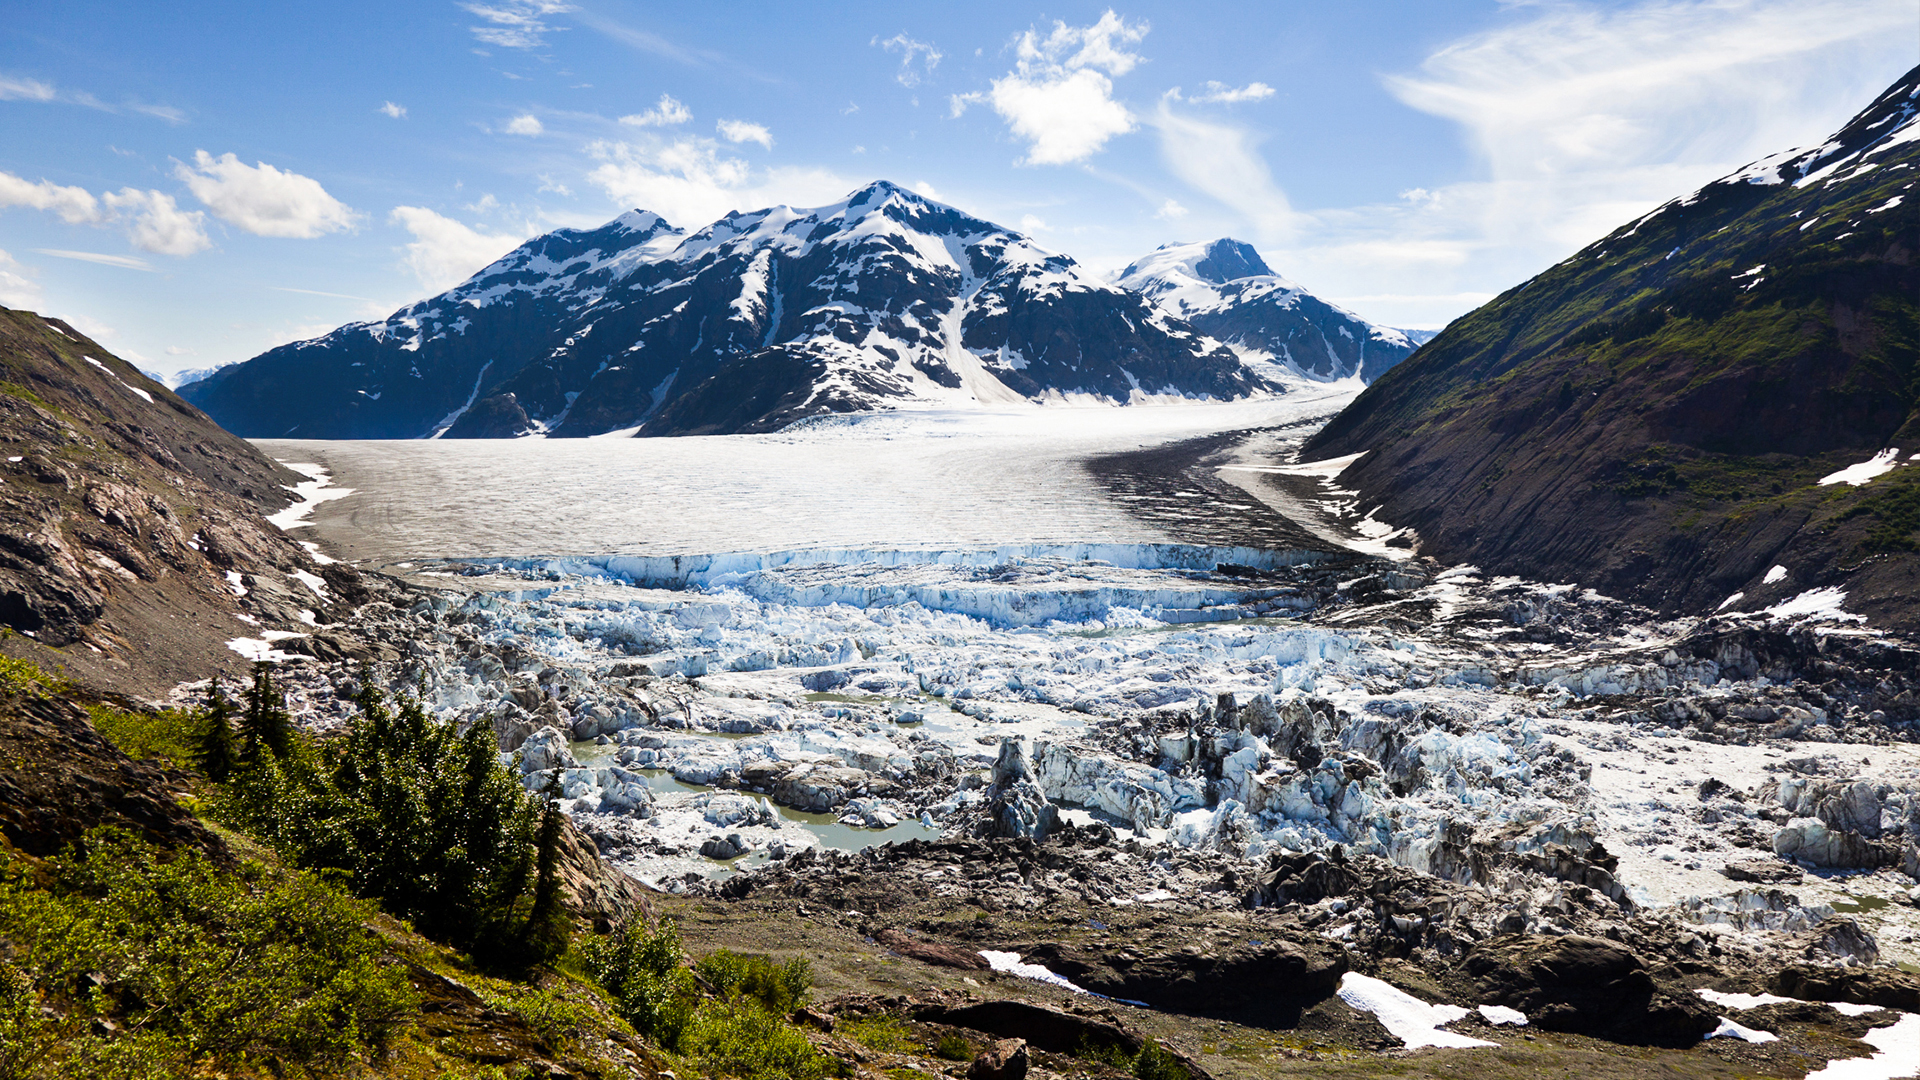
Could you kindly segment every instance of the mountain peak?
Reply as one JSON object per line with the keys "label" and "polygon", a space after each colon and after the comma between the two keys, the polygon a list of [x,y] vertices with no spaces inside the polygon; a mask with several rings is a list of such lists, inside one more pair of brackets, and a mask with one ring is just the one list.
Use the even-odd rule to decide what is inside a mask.
{"label": "mountain peak", "polygon": [[1193,264],[1193,272],[1202,280],[1222,284],[1241,278],[1259,276],[1274,276],[1273,272],[1250,244],[1229,238],[1222,238],[1205,245],[1205,254]]}

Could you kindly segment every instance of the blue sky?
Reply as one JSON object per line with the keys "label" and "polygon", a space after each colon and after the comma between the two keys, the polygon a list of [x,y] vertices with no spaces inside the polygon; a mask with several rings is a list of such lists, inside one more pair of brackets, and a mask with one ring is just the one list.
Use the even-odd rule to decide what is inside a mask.
{"label": "blue sky", "polygon": [[1230,235],[1255,243],[1279,272],[1379,323],[1436,327],[1651,207],[1763,154],[1821,139],[1915,62],[1920,10],[1909,0],[1651,0],[1633,3],[1529,2],[1002,3],[670,4],[624,0],[262,4],[61,2],[9,12],[0,40],[0,303],[65,317],[152,371],[205,368],[387,311],[456,282],[526,237],[560,226],[593,226],[637,205],[693,230],[731,209],[822,204],[882,177],[1021,231],[1106,273],[1162,243]]}

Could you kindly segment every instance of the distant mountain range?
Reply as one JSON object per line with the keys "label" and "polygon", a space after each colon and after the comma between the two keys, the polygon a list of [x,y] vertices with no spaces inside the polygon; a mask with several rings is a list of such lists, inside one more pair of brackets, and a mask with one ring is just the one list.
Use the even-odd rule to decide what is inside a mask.
{"label": "distant mountain range", "polygon": [[[889,408],[1090,400],[1121,404],[1167,397],[1229,399],[1284,392],[1287,379],[1370,378],[1413,350],[1406,334],[1369,325],[1271,274],[1250,247],[1231,240],[1160,250],[1109,284],[1020,234],[877,181],[829,207],[734,213],[690,235],[639,209],[594,230],[564,229],[533,239],[455,288],[374,323],[353,323],[319,338],[280,347],[181,387],[180,393],[231,430],[249,437],[365,438],[668,435],[769,431],[808,416]],[[1239,258],[1231,268],[1203,254],[1217,248]]]}
{"label": "distant mountain range", "polygon": [[1827,588],[1845,593],[1845,608],[1887,626],[1920,627],[1920,349],[1920,68],[1914,69],[1822,145],[1773,155],[1656,209],[1455,322],[1410,360],[1377,380],[1306,446],[1307,460],[1366,452],[1338,480],[1381,520],[1416,528],[1422,551],[1496,572],[1579,582],[1673,611],[1758,610]]}

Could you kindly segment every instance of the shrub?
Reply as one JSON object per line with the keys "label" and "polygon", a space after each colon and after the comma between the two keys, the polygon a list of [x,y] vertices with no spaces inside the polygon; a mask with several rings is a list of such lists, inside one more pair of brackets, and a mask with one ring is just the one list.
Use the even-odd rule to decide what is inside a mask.
{"label": "shrub", "polygon": [[195,762],[194,733],[200,721],[191,710],[167,709],[151,712],[136,712],[105,705],[92,705],[87,709],[95,729],[129,757],[139,760],[158,760],[176,768],[192,768]]}
{"label": "shrub", "polygon": [[[872,1050],[885,1053],[903,1053],[915,1050],[919,1045],[910,1028],[898,1018],[883,1014],[848,1021],[841,1026],[848,1037]],[[973,1056],[969,1052],[967,1060]]]}
{"label": "shrub", "polygon": [[670,918],[660,922],[657,930],[649,930],[642,922],[629,919],[608,935],[591,939],[582,947],[582,964],[588,974],[608,992],[617,1013],[638,1032],[670,1050],[678,1049],[699,1001],[693,979],[682,963],[684,958],[677,926]]}
{"label": "shrub", "polygon": [[1158,1042],[1147,1040],[1133,1059],[1131,1071],[1136,1080],[1189,1080],[1190,1074],[1174,1055]]}
{"label": "shrub", "polygon": [[[17,857],[0,862],[0,937],[16,966],[0,980],[0,1061],[1,1075],[171,1076],[184,1074],[188,1062],[270,1058],[333,1070],[359,1052],[382,1050],[410,1015],[416,1002],[403,973],[381,963],[379,941],[363,925],[368,912],[307,874],[277,875],[255,862],[225,870],[194,849],[162,862],[156,850],[125,833],[99,829],[37,876]],[[103,1025],[81,1036],[73,1023],[91,1017],[117,1017],[119,1030]],[[50,1029],[61,1038],[53,1051],[35,1050]],[[40,1005],[53,1007],[58,1023],[40,1012]]]}
{"label": "shrub", "polygon": [[831,1060],[818,1052],[804,1034],[751,999],[740,997],[709,1003],[700,1009],[682,1039],[682,1050],[711,1071],[748,1080],[818,1080],[827,1075]]}
{"label": "shrub", "polygon": [[38,696],[65,691],[70,684],[63,677],[46,672],[37,665],[28,660],[4,656],[0,656],[0,693]]}
{"label": "shrub", "polygon": [[954,1032],[946,1032],[939,1036],[933,1048],[936,1056],[948,1061],[970,1061],[978,1054],[975,1046],[967,1039]]}
{"label": "shrub", "polygon": [[769,957],[757,954],[737,954],[721,948],[698,961],[694,969],[722,997],[746,996],[753,999],[770,1012],[784,1017],[803,1004],[812,980],[809,962],[803,958],[795,958],[778,965]]}

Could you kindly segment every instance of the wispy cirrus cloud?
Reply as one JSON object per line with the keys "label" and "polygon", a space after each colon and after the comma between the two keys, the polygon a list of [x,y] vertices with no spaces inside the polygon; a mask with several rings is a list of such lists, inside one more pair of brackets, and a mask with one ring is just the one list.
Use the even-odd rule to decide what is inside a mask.
{"label": "wispy cirrus cloud", "polygon": [[499,3],[461,3],[460,7],[484,21],[482,25],[468,27],[474,37],[483,43],[503,48],[530,50],[545,47],[545,33],[564,27],[556,27],[545,21],[548,16],[576,11],[576,6],[556,0],[504,0]]}
{"label": "wispy cirrus cloud", "polygon": [[66,259],[146,272],[154,272],[155,268],[144,260],[135,257],[74,250],[37,248],[35,253]]}
{"label": "wispy cirrus cloud", "polygon": [[898,52],[901,58],[895,77],[899,84],[910,89],[917,87],[934,72],[944,54],[930,43],[915,40],[904,31],[889,38],[881,39],[876,35],[870,42],[870,46],[878,46],[891,53]]}
{"label": "wispy cirrus cloud", "polygon": [[[1197,104],[1235,104],[1243,102],[1263,100],[1275,95],[1277,91],[1266,83],[1255,81],[1245,86],[1236,88],[1216,80],[1209,80],[1203,85],[1202,92],[1185,96],[1184,100]],[[1176,87],[1166,95],[1175,100],[1182,100],[1181,88]]]}
{"label": "wispy cirrus cloud", "polygon": [[1404,189],[1399,199],[1364,205],[1296,209],[1260,151],[1259,128],[1193,113],[1189,105],[1258,100],[1244,89],[1208,84],[1198,96],[1166,95],[1150,118],[1169,171],[1206,199],[1212,226],[1248,232],[1272,248],[1273,263],[1324,294],[1365,302],[1364,314],[1403,325],[1438,325],[1651,209],[1763,155],[1822,139],[1883,88],[1888,77],[1911,65],[1912,7],[1909,0],[1646,0],[1628,5],[1561,0],[1510,7],[1502,24],[1435,48],[1415,69],[1383,77],[1387,90],[1410,108],[1453,122],[1477,162],[1477,176]]}
{"label": "wispy cirrus cloud", "polygon": [[174,125],[184,124],[187,120],[186,111],[169,105],[146,103],[132,97],[117,105],[106,101],[86,91],[61,90],[54,84],[33,78],[0,74],[0,101],[24,101],[46,103],[71,104],[110,113],[130,112],[152,117]]}
{"label": "wispy cirrus cloud", "polygon": [[1143,58],[1131,50],[1151,29],[1146,22],[1129,23],[1109,8],[1092,26],[1076,27],[1057,21],[1045,36],[1030,28],[1015,40],[1016,67],[1005,76],[991,81],[989,89],[950,97],[951,116],[960,117],[973,104],[988,104],[1029,147],[1019,163],[1028,165],[1067,164],[1083,161],[1100,151],[1110,139],[1134,130],[1137,122],[1131,112],[1113,96],[1113,79],[1131,72]]}

